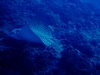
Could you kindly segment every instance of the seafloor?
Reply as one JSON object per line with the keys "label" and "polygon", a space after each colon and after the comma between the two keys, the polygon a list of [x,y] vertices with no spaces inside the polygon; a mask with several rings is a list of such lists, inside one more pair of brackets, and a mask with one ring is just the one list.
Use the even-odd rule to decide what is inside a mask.
{"label": "seafloor", "polygon": [[[79,0],[0,0],[0,75],[100,75],[100,10],[89,3],[84,3]],[[35,20],[33,15],[36,15],[35,19],[36,18],[41,20],[42,19],[44,24],[46,21],[46,25],[50,27],[52,32],[53,37],[51,41],[56,40],[52,42],[56,44],[48,46],[42,43],[36,43],[29,41],[23,40],[19,40],[8,35],[10,34],[7,33],[11,33],[14,29],[19,29],[28,24],[31,25],[33,20]],[[57,48],[61,46],[62,51],[58,51],[61,50]],[[23,31],[22,35],[27,33],[25,33]],[[36,25],[32,25],[33,28]],[[59,45],[58,43],[57,41],[59,41]],[[45,34],[44,32],[42,35]],[[15,34],[17,33],[12,33]]]}

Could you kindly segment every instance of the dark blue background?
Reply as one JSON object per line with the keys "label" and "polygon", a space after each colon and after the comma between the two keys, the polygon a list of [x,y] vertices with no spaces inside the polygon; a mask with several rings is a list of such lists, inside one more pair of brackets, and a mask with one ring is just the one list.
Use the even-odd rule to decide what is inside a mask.
{"label": "dark blue background", "polygon": [[[14,1],[6,0],[0,0],[0,75],[100,75],[100,9],[98,9],[99,2],[95,2],[85,3],[80,0],[12,0]],[[26,40],[18,40],[9,36],[7,34],[12,32],[15,29],[21,28],[25,25],[30,24],[28,25],[32,24],[32,21],[38,19],[39,19],[45,22],[47,26],[50,25],[52,29],[52,33],[55,37],[55,39],[60,41],[60,45],[62,45],[62,47],[63,51],[61,53],[57,53],[57,50],[56,50],[50,46],[48,47],[43,44],[34,43],[25,41]],[[56,56],[60,54],[63,57],[59,58]],[[95,6],[97,7],[94,6],[92,5],[97,5]],[[92,4],[89,3],[94,3]]]}

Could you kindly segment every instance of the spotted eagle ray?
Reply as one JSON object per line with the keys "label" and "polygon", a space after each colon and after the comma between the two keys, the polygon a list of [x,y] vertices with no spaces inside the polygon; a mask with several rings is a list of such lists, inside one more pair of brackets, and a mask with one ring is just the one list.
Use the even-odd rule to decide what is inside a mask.
{"label": "spotted eagle ray", "polygon": [[46,46],[50,46],[54,49],[55,49],[57,53],[61,53],[62,49],[62,45],[58,43],[60,42],[56,39],[54,39],[52,32],[52,31],[48,26],[46,22],[42,19],[35,19],[32,21],[27,22],[29,23],[29,25],[25,25],[20,29],[19,30],[17,33],[11,34],[9,35],[12,37],[19,40],[24,40],[29,42],[38,43],[42,43],[46,45]]}

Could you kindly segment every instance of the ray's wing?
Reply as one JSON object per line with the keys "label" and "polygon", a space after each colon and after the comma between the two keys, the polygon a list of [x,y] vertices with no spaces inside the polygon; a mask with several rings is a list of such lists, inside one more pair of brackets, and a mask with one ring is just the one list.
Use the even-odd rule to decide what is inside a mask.
{"label": "ray's wing", "polygon": [[62,50],[62,46],[60,45],[59,44],[59,43],[57,39],[53,39],[55,38],[53,37],[51,29],[47,26],[45,22],[41,20],[37,21],[38,20],[34,21],[33,21],[30,26],[30,29],[41,39],[46,46],[52,46],[59,54]]}
{"label": "ray's wing", "polygon": [[51,45],[51,41],[53,40],[51,40],[53,37],[51,31],[51,29],[46,25],[44,21],[40,20],[39,21],[36,20],[32,21],[32,22],[30,26],[30,29],[42,40],[45,45],[50,46]]}

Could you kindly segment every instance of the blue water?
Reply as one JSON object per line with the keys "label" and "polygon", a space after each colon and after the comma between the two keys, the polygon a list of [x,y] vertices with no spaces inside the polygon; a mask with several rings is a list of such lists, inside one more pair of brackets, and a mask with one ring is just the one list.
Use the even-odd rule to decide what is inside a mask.
{"label": "blue water", "polygon": [[90,3],[97,8],[99,8],[100,10],[100,0],[80,0],[86,3]]}
{"label": "blue water", "polygon": [[0,3],[0,75],[100,75],[100,1],[98,0],[12,0],[14,1],[6,0],[1,0]]}

